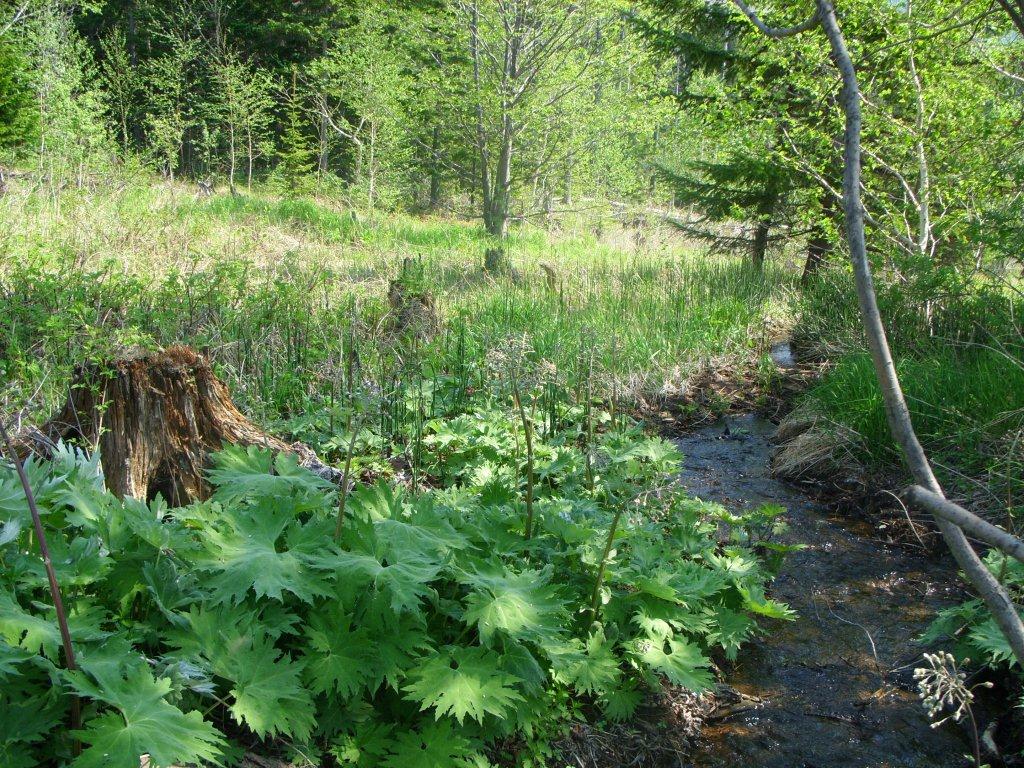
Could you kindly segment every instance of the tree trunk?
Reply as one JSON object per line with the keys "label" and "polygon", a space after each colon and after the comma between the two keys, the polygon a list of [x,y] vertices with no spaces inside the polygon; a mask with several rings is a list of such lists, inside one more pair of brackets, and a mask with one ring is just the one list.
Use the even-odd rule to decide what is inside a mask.
{"label": "tree trunk", "polygon": [[99,447],[106,486],[114,495],[149,500],[159,493],[174,507],[207,498],[211,490],[205,478],[210,453],[220,450],[226,444],[253,445],[295,454],[302,465],[324,478],[338,483],[341,472],[322,463],[311,449],[301,444],[288,444],[264,432],[245,417],[232,402],[226,386],[215,376],[208,361],[188,347],[174,347],[158,352],[139,351],[104,365],[91,365],[77,369],[68,401],[58,415],[19,439],[19,453],[43,452],[59,440],[72,440]]}
{"label": "tree trunk", "polygon": [[429,197],[429,210],[436,211],[440,205],[441,191],[441,164],[439,159],[440,143],[440,127],[435,125],[432,132],[431,149],[431,167]]}
{"label": "tree trunk", "polygon": [[253,169],[253,143],[251,129],[247,133],[247,163],[246,178],[247,190],[251,192],[251,188]]}
{"label": "tree trunk", "polygon": [[321,177],[327,172],[328,168],[329,140],[329,124],[326,116],[321,114],[319,133],[318,173]]}
{"label": "tree trunk", "polygon": [[762,271],[767,250],[771,223],[770,220],[762,219],[757,223],[754,234],[751,246],[751,262],[753,267],[758,271]]}
{"label": "tree trunk", "polygon": [[502,247],[494,247],[485,249],[484,267],[485,271],[495,273],[504,271],[506,265],[505,252]]}
{"label": "tree trunk", "polygon": [[229,151],[230,155],[229,162],[229,184],[230,192],[233,196],[237,194],[235,186],[236,155],[235,136],[235,128],[232,123],[229,127]]}
{"label": "tree trunk", "polygon": [[806,259],[801,279],[801,285],[806,286],[817,272],[833,247],[823,223],[823,221],[831,219],[834,214],[835,207],[834,198],[830,192],[824,191],[821,196],[820,220],[813,225],[807,244]]}

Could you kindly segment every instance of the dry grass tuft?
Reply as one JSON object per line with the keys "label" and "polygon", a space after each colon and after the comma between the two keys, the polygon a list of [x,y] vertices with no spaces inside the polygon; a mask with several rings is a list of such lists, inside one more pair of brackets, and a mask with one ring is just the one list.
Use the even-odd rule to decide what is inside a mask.
{"label": "dry grass tuft", "polygon": [[772,459],[771,470],[774,475],[788,479],[816,479],[862,486],[866,485],[866,470],[857,457],[863,454],[860,448],[862,437],[850,428],[805,409],[798,409],[783,420],[775,434],[779,447]]}

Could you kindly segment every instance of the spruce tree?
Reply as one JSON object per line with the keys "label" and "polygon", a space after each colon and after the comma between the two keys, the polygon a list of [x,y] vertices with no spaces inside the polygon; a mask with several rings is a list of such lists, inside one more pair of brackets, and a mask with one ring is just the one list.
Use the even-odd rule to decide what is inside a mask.
{"label": "spruce tree", "polygon": [[291,88],[287,99],[284,125],[278,157],[277,173],[284,188],[289,194],[298,194],[308,188],[315,166],[315,155],[303,130],[303,118],[301,101],[297,91],[297,71],[293,67]]}
{"label": "spruce tree", "polygon": [[[816,204],[816,197],[808,194],[814,183],[796,175],[780,151],[784,142],[783,128],[793,120],[781,109],[801,109],[799,98],[788,98],[782,108],[776,94],[764,85],[771,80],[773,64],[766,56],[741,45],[742,36],[748,32],[730,5],[678,0],[646,0],[647,15],[635,23],[652,48],[674,64],[676,73],[675,95],[683,108],[707,121],[701,124],[702,135],[717,133],[721,139],[710,153],[702,142],[700,151],[689,150],[681,163],[659,163],[659,172],[675,191],[675,203],[698,213],[697,219],[676,221],[679,228],[719,249],[749,251],[753,267],[761,269],[769,244],[789,238],[799,227],[793,226],[807,215],[808,203]],[[744,92],[743,111],[735,112],[728,94],[738,88]],[[722,224],[737,223],[742,228],[729,230]],[[708,87],[713,79],[720,85]]]}

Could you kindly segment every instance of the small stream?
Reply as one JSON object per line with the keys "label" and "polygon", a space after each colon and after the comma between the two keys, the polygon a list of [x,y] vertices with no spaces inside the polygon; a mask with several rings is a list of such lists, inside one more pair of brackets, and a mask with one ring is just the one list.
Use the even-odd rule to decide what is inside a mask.
{"label": "small stream", "polygon": [[794,622],[766,622],[764,636],[745,645],[736,662],[725,667],[726,682],[740,695],[713,714],[692,759],[692,768],[933,768],[968,765],[962,756],[970,750],[966,735],[955,724],[932,730],[917,697],[912,672],[922,650],[915,642],[936,611],[957,600],[952,566],[882,543],[869,524],[830,512],[793,487],[771,477],[767,469],[774,425],[754,415],[732,416],[676,441],[685,455],[681,481],[693,495],[736,509],[771,501],[786,507],[789,529],[783,540],[808,546],[789,556],[773,588],[773,594],[799,613]]}

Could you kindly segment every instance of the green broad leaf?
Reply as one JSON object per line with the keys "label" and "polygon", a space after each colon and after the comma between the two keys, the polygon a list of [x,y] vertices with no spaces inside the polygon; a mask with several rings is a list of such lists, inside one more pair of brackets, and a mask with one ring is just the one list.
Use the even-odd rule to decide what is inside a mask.
{"label": "green broad leaf", "polygon": [[409,612],[402,612],[396,618],[379,611],[366,618],[363,625],[372,642],[373,663],[367,667],[367,686],[373,694],[386,682],[389,687],[397,692],[406,672],[419,656],[433,653],[433,647],[424,625],[422,618]]}
{"label": "green broad leaf", "polygon": [[333,489],[330,483],[298,465],[296,457],[291,454],[280,452],[275,455],[265,449],[254,446],[231,445],[212,455],[214,467],[206,473],[215,490],[212,498],[228,507],[244,499],[287,498],[300,494],[323,494]]}
{"label": "green broad leaf", "polygon": [[371,486],[362,486],[356,489],[349,497],[346,508],[357,519],[373,522],[391,519],[398,519],[402,517],[404,508],[404,495],[385,481],[382,480]]}
{"label": "green broad leaf", "polygon": [[643,666],[654,672],[664,675],[670,682],[694,691],[704,690],[712,684],[713,679],[708,669],[709,662],[696,645],[675,639],[659,642],[639,638],[631,643],[631,651]]}
{"label": "green broad leaf", "polygon": [[730,579],[723,572],[711,569],[691,560],[682,560],[674,565],[672,583],[676,590],[686,602],[692,604],[698,601],[712,597],[728,587]]}
{"label": "green broad leaf", "polygon": [[85,729],[76,734],[87,746],[73,764],[74,768],[139,768],[141,755],[149,755],[151,765],[164,767],[176,764],[208,762],[219,763],[223,737],[196,711],[185,713],[164,700],[171,688],[171,681],[165,678],[155,679],[145,667],[137,667],[125,677],[111,674],[98,676],[94,682],[81,672],[69,673],[68,678],[79,693],[109,705],[118,711],[104,713],[90,721]]}
{"label": "green broad leaf", "polygon": [[312,614],[305,630],[307,642],[303,661],[304,665],[303,676],[311,691],[317,694],[334,692],[345,698],[355,695],[368,683],[374,664],[375,641],[364,628],[353,630],[350,618],[340,610],[328,610]]}
{"label": "green broad leaf", "polygon": [[294,513],[287,503],[275,503],[273,499],[267,499],[251,509],[225,509],[221,521],[203,532],[203,541],[207,554],[199,560],[198,567],[212,573],[206,585],[212,590],[214,603],[241,602],[250,591],[257,596],[282,600],[284,592],[290,592],[303,602],[311,603],[316,596],[330,595],[329,580],[326,571],[336,564],[330,558],[330,543],[322,538],[320,526],[312,522],[303,526],[293,521]]}
{"label": "green broad leaf", "polygon": [[580,654],[566,654],[564,659],[558,660],[551,649],[546,648],[557,671],[557,677],[562,681],[571,685],[580,693],[598,694],[616,687],[621,676],[620,662],[613,651],[613,643],[606,640],[603,630],[599,630],[589,636]]}
{"label": "green broad leaf", "polygon": [[526,570],[520,573],[508,572],[491,575],[479,573],[468,574],[461,580],[475,589],[466,597],[463,619],[468,625],[476,625],[483,643],[490,645],[497,631],[514,639],[538,641],[553,639],[561,633],[564,622],[564,603],[558,599],[556,590],[549,584],[550,571]]}
{"label": "green broad leaf", "polygon": [[0,683],[10,676],[18,674],[18,666],[22,663],[34,657],[35,653],[20,646],[12,645],[0,638]]}
{"label": "green broad leaf", "polygon": [[356,724],[354,732],[338,737],[330,751],[341,765],[350,765],[359,768],[376,768],[388,753],[389,747],[395,743],[392,733],[394,726],[370,720]]}
{"label": "green broad leaf", "polygon": [[683,602],[681,594],[672,583],[675,577],[674,573],[667,571],[661,571],[650,577],[636,578],[635,587],[640,591],[666,601]]}
{"label": "green broad leaf", "polygon": [[749,611],[770,618],[782,620],[794,620],[797,614],[785,604],[765,597],[763,585],[757,584],[747,586],[737,586],[737,590],[743,600],[743,607]]}
{"label": "green broad leaf", "polygon": [[718,645],[723,648],[729,660],[734,660],[742,643],[746,641],[757,630],[757,625],[749,616],[723,606],[717,606],[708,612],[712,621],[710,629],[707,634],[707,641]]}
{"label": "green broad leaf", "polygon": [[158,560],[147,562],[142,565],[142,577],[148,593],[162,614],[173,623],[182,624],[187,621],[177,611],[201,600],[203,595],[199,588],[194,574],[181,573],[171,558],[163,558]]}
{"label": "green broad leaf", "polygon": [[651,616],[646,610],[638,610],[631,619],[631,622],[637,626],[644,634],[649,639],[657,641],[666,639],[674,634],[672,626],[667,619]]}
{"label": "green broad leaf", "polygon": [[245,725],[259,737],[283,735],[303,739],[308,738],[314,726],[314,708],[311,694],[302,684],[302,665],[281,654],[267,637],[254,637],[248,646],[236,650],[218,665],[217,674],[234,682],[229,696],[233,699],[230,710],[236,721]]}
{"label": "green broad leaf", "polygon": [[408,554],[399,562],[387,563],[370,554],[350,552],[340,552],[335,559],[338,575],[355,579],[361,583],[383,591],[389,595],[392,609],[396,612],[409,611],[415,612],[419,610],[421,600],[432,593],[429,583],[436,578],[442,567],[441,562],[412,554]]}
{"label": "green broad leaf", "polygon": [[38,768],[38,760],[30,746],[19,742],[13,742],[5,743],[0,740],[0,764],[6,768]]}
{"label": "green broad leaf", "polygon": [[[4,713],[0,721],[0,757],[4,756],[3,745],[26,744],[36,743],[45,739],[63,718],[64,709],[58,697],[51,692],[34,695],[12,695],[3,691],[0,695],[0,712]],[[0,759],[0,764],[6,768],[8,764]]]}
{"label": "green broad leaf", "polygon": [[1013,652],[1006,637],[999,628],[994,618],[990,617],[973,627],[968,634],[968,639],[984,653],[988,662],[994,664],[1010,662],[1014,659]]}
{"label": "green broad leaf", "polygon": [[419,729],[396,734],[389,746],[390,753],[383,762],[384,768],[482,768],[487,765],[471,747],[470,742],[456,732],[450,720],[442,720],[437,722],[423,724]]}
{"label": "green broad leaf", "polygon": [[445,520],[436,515],[421,511],[412,515],[409,520],[387,519],[376,521],[373,526],[377,539],[389,552],[399,554],[407,552],[429,552],[437,556],[443,556],[453,551],[466,549],[469,545],[466,537],[460,534]]}
{"label": "green broad leaf", "polygon": [[509,644],[501,658],[502,669],[520,680],[523,689],[529,696],[536,696],[543,693],[545,683],[548,681],[548,674],[528,647],[521,644]]}
{"label": "green broad leaf", "polygon": [[17,540],[20,535],[22,528],[21,521],[15,518],[4,522],[0,525],[0,547]]}
{"label": "green broad leaf", "polygon": [[[51,535],[48,542],[52,561],[58,581],[65,589],[86,586],[103,579],[113,564],[111,558],[103,551],[100,539],[94,536],[77,536],[69,540],[61,535]],[[35,588],[48,589],[48,579],[43,561],[38,556],[28,559],[20,581],[25,584],[30,584]]]}
{"label": "green broad leaf", "polygon": [[487,714],[504,718],[522,697],[515,687],[521,681],[512,675],[499,671],[500,659],[496,653],[482,648],[449,646],[409,674],[411,682],[404,687],[407,699],[418,702],[423,710],[434,707],[436,720],[450,714],[461,724],[467,716],[481,723]]}
{"label": "green broad leaf", "polygon": [[54,500],[70,508],[66,515],[67,523],[81,527],[91,532],[100,532],[105,530],[107,520],[110,516],[110,508],[117,503],[116,498],[102,489],[91,484],[79,483],[68,483],[54,494]]}
{"label": "green broad leaf", "polygon": [[620,722],[630,719],[644,699],[644,693],[639,690],[630,688],[628,689],[613,689],[605,693],[601,701],[605,715],[614,721]]}
{"label": "green broad leaf", "polygon": [[650,437],[635,443],[630,452],[632,456],[648,460],[653,463],[659,463],[669,462],[678,463],[682,458],[682,454],[674,444],[666,440],[655,437]]}
{"label": "green broad leaf", "polygon": [[43,652],[50,658],[56,658],[57,650],[62,642],[56,622],[27,612],[14,600],[13,595],[7,592],[0,592],[0,637],[8,644],[35,653]]}

